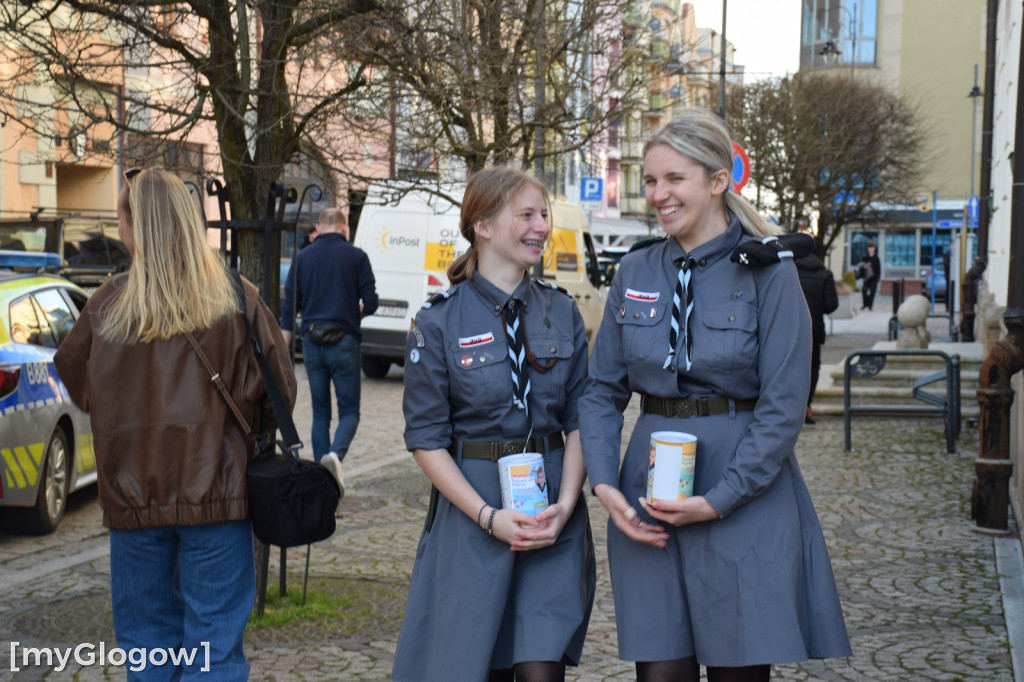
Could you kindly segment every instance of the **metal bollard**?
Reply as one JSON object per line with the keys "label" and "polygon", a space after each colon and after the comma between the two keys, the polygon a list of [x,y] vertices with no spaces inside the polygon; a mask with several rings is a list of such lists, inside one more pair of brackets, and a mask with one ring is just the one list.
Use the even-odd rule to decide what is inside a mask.
{"label": "metal bollard", "polygon": [[979,457],[974,461],[977,478],[974,486],[971,506],[977,527],[993,530],[1008,530],[1009,480],[1012,470],[1010,455],[1010,412],[1014,399],[1014,391],[1010,383],[1012,375],[1024,368],[1024,311],[1008,309],[1003,315],[1008,334],[993,346],[983,363],[979,375],[979,388],[977,392],[979,405]]}

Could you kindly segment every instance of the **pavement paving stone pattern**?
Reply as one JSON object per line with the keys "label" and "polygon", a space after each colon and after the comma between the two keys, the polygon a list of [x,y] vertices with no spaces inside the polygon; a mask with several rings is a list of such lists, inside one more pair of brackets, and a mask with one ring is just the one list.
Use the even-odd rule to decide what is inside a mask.
{"label": "pavement paving stone pattern", "polygon": [[[842,417],[821,417],[816,425],[803,427],[797,454],[825,531],[853,646],[852,657],[774,666],[773,680],[1014,680],[992,537],[976,532],[968,516],[978,429],[965,426],[955,454],[946,454],[941,419],[855,419],[853,429],[854,453],[844,453]],[[254,680],[387,680],[396,644],[401,613],[428,498],[428,483],[402,444],[401,370],[394,368],[385,380],[364,380],[362,421],[344,468],[348,487],[336,536],[313,547],[310,567],[311,585],[343,585],[356,595],[371,595],[333,622],[247,630],[246,647]],[[46,647],[101,641],[115,647],[109,608],[109,564],[95,491],[74,496],[66,520],[55,534],[40,539],[0,532],[0,656],[0,680],[72,679],[85,680],[124,679],[123,668],[71,665],[60,673],[12,662],[10,645]],[[598,555],[598,593],[581,665],[569,671],[568,680],[613,681],[635,679],[633,665],[617,659],[614,613],[605,548],[606,514],[595,497],[588,497]],[[295,417],[300,434],[308,433],[310,419],[304,370],[296,368],[301,390]],[[305,549],[288,551],[289,587],[300,586]],[[277,549],[271,560],[270,589],[276,589]],[[346,631],[346,623],[375,623],[366,631]],[[828,350],[838,354],[843,343],[836,337]],[[637,406],[629,406],[627,425],[635,419]],[[846,342],[860,348],[866,338]]]}

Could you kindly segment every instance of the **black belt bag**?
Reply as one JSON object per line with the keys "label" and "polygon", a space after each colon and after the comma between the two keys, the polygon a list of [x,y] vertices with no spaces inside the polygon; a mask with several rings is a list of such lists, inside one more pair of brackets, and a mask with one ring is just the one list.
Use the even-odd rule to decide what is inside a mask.
{"label": "black belt bag", "polygon": [[307,329],[306,334],[310,342],[316,345],[333,345],[337,343],[345,336],[346,332],[341,326],[334,323],[312,323]]}
{"label": "black belt bag", "polygon": [[695,396],[671,398],[664,398],[641,394],[641,412],[649,414],[654,414],[666,417],[679,417],[684,418],[753,411],[757,401],[753,399],[736,400],[722,396]]}

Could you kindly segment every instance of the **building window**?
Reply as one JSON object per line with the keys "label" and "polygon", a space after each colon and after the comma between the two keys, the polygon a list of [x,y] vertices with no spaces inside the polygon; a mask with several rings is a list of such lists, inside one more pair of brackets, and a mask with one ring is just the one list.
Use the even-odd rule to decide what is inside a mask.
{"label": "building window", "polygon": [[163,31],[170,31],[174,26],[176,17],[174,12],[173,5],[169,4],[161,5],[154,9],[154,22],[157,28]]}
{"label": "building window", "polygon": [[[927,267],[932,265],[932,233],[928,230],[922,230],[920,244],[920,266]],[[938,231],[935,236],[935,259],[941,262],[944,253],[949,247],[952,232],[948,231]]]}
{"label": "building window", "polygon": [[877,247],[878,241],[878,236],[877,232],[857,231],[853,231],[850,237],[850,270],[867,254],[867,246],[868,242],[874,242],[876,245],[876,255],[880,255]]}
{"label": "building window", "polygon": [[800,70],[808,70],[833,66],[875,66],[877,61],[878,15],[878,0],[803,0],[802,10]]}
{"label": "building window", "polygon": [[892,268],[911,267],[915,266],[915,250],[916,232],[896,233],[886,233],[885,242],[885,267]]}
{"label": "building window", "polygon": [[619,205],[620,164],[618,159],[608,159],[607,164],[607,204],[609,208],[618,209]]}
{"label": "building window", "polygon": [[136,135],[128,135],[126,139],[123,164],[124,168],[157,166],[177,175],[184,181],[192,182],[201,187],[205,173],[204,169],[203,146],[195,143],[164,140],[156,136],[152,137]]}

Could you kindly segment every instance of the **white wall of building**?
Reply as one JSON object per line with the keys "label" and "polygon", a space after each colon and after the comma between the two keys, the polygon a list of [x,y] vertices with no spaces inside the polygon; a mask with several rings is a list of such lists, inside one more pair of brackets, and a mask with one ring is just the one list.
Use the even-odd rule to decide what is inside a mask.
{"label": "white wall of building", "polygon": [[[1011,157],[1016,145],[1015,135],[1017,107],[1017,85],[1019,77],[1022,14],[1024,14],[1024,4],[1017,2],[1000,2],[997,28],[996,55],[992,174],[993,206],[989,228],[988,261],[985,278],[988,291],[993,294],[997,306],[1006,306],[1008,284],[1012,209],[1011,205],[1013,176]],[[1018,221],[1024,220],[1024,216],[1018,216]]]}

